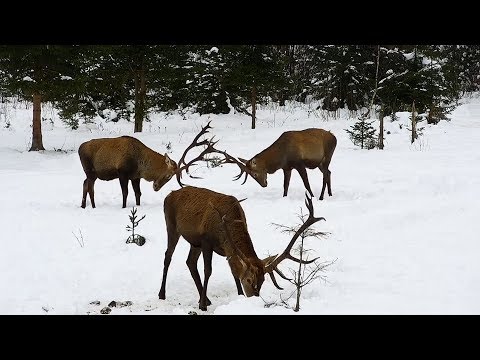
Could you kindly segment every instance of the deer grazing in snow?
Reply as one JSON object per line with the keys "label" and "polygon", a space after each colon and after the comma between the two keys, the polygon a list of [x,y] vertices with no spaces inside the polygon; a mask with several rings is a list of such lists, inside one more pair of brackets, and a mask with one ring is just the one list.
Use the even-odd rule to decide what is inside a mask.
{"label": "deer grazing in snow", "polygon": [[[175,175],[179,184],[183,186],[180,180],[183,169],[187,171],[194,162],[202,160],[204,155],[214,151],[212,139],[208,140],[198,141],[201,136],[208,132],[210,128],[210,121],[197,135],[184,152],[178,164],[166,154],[162,155],[149,148],[138,139],[128,136],[123,136],[115,138],[107,138],[93,139],[80,145],[78,152],[83,169],[86,175],[83,185],[82,209],[86,207],[86,197],[88,192],[92,207],[95,208],[94,193],[94,184],[97,178],[101,180],[112,180],[118,178],[121,186],[123,198],[122,208],[125,208],[128,192],[128,183],[130,179],[136,198],[136,205],[140,205],[140,178],[152,182],[154,191],[158,191]],[[190,149],[203,145],[208,145],[196,158],[186,163],[185,158]]]}
{"label": "deer grazing in snow", "polygon": [[[269,274],[273,283],[277,288],[282,289],[276,281],[273,272],[277,272],[282,278],[288,279],[277,267],[285,258],[305,264],[311,263],[317,259],[307,261],[298,259],[292,256],[290,252],[295,242],[302,233],[313,224],[325,218],[314,218],[312,200],[307,195],[306,204],[309,211],[309,217],[296,232],[283,252],[279,255],[270,256],[264,259],[259,259],[254,249],[247,227],[245,214],[238,200],[233,196],[227,195],[202,188],[188,186],[172,192],[164,199],[164,212],[168,239],[168,243],[165,255],[162,281],[158,299],[165,299],[167,275],[172,256],[180,236],[190,243],[190,251],[186,262],[200,296],[199,305],[200,310],[206,311],[211,302],[207,296],[208,281],[212,272],[212,258],[213,252],[226,257],[235,281],[237,289],[239,295],[254,296],[259,296],[265,275]],[[203,285],[198,271],[197,264],[200,254],[203,254],[204,266],[204,280]]]}
{"label": "deer grazing in snow", "polygon": [[305,130],[295,131],[286,131],[271,145],[256,155],[248,161],[239,157],[238,160],[224,152],[225,158],[222,162],[237,164],[241,170],[240,174],[236,176],[235,180],[238,180],[245,172],[245,178],[242,184],[247,180],[248,174],[252,177],[263,187],[267,187],[267,174],[274,174],[277,170],[282,169],[284,173],[284,188],[283,197],[287,196],[292,170],[295,169],[299,174],[303,181],[305,188],[313,198],[313,193],[310,187],[306,170],[307,168],[311,169],[318,168],[323,174],[323,182],[321,194],[319,199],[323,201],[325,189],[328,186],[328,194],[332,197],[331,184],[331,173],[328,168],[337,143],[336,137],[329,131],[316,128],[310,128]]}

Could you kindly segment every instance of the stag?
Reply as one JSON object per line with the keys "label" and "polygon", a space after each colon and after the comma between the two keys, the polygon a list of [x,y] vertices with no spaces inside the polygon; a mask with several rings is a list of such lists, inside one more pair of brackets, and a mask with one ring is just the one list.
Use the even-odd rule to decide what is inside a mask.
{"label": "stag", "polygon": [[[183,186],[180,179],[183,171],[188,172],[189,168],[198,161],[204,159],[204,155],[213,151],[214,139],[198,141],[201,136],[207,133],[210,128],[210,121],[196,136],[192,142],[185,150],[178,164],[167,155],[160,154],[146,146],[138,139],[128,136],[123,136],[115,138],[107,138],[93,139],[80,145],[78,152],[83,169],[86,175],[83,185],[82,209],[86,207],[86,197],[88,191],[92,207],[95,208],[94,191],[94,184],[97,178],[101,180],[112,180],[118,178],[121,186],[123,199],[122,208],[126,207],[129,179],[136,197],[136,205],[140,205],[141,192],[140,187],[140,179],[152,182],[154,191],[158,191],[175,175],[180,185]],[[186,155],[192,148],[207,145],[200,155],[188,162],[184,162]]]}
{"label": "stag", "polygon": [[238,165],[241,171],[234,179],[238,181],[245,172],[245,178],[242,184],[246,182],[248,175],[255,179],[262,187],[267,187],[267,174],[274,174],[277,170],[282,169],[284,174],[284,188],[283,197],[287,196],[292,170],[295,169],[299,174],[307,191],[313,198],[313,193],[310,186],[306,169],[311,169],[318,168],[323,174],[323,182],[321,194],[319,199],[323,200],[326,187],[328,187],[328,194],[332,197],[331,184],[331,172],[328,168],[337,143],[336,137],[329,131],[316,128],[310,128],[305,130],[284,132],[274,143],[250,159],[246,160],[239,157],[238,160],[225,152],[222,152],[225,156],[221,163],[232,163]]}
{"label": "stag", "polygon": [[[277,267],[285,258],[304,264],[313,263],[317,258],[307,261],[298,259],[292,256],[290,252],[295,242],[302,233],[313,224],[325,218],[314,218],[312,199],[306,195],[306,205],[309,211],[309,216],[292,238],[284,251],[280,254],[261,259],[257,255],[248,231],[245,214],[242,208],[239,200],[233,196],[215,192],[208,189],[189,186],[172,192],[164,199],[164,211],[168,240],[168,244],[165,253],[163,273],[161,287],[158,295],[160,299],[166,299],[166,284],[167,274],[174,250],[181,235],[190,245],[190,249],[186,262],[199,294],[199,309],[206,311],[211,302],[207,296],[208,282],[212,272],[212,260],[213,252],[226,258],[234,278],[237,289],[239,295],[259,296],[266,273],[270,276],[273,283],[277,288],[282,289],[275,280],[274,271],[284,279],[288,279]],[[198,271],[197,264],[200,254],[203,254],[204,268],[204,280],[203,285]]]}

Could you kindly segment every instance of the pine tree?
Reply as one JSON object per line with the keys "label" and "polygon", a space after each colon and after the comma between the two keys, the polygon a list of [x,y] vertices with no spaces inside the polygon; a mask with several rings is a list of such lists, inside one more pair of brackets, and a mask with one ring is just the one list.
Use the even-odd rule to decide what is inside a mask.
{"label": "pine tree", "polygon": [[361,116],[355,124],[351,126],[351,130],[345,129],[354,145],[359,146],[363,149],[373,149],[376,145],[375,129],[371,124],[375,121],[368,122],[365,117]]}
{"label": "pine tree", "polygon": [[61,117],[67,119],[74,124],[78,125],[78,118],[90,119],[94,116],[99,116],[107,120],[116,122],[120,119],[134,120],[133,132],[141,132],[143,128],[143,122],[148,119],[148,115],[151,110],[167,111],[177,108],[181,96],[171,94],[177,94],[178,83],[182,81],[182,69],[179,65],[181,61],[181,47],[152,45],[114,45],[102,46],[81,46],[79,55],[76,60],[75,64],[79,71],[74,80],[76,89],[58,103]]}
{"label": "pine tree", "polygon": [[368,106],[368,92],[374,88],[375,72],[376,46],[346,45],[322,45],[309,47],[309,53],[310,75],[311,83],[310,87],[314,98],[323,100],[322,109],[330,111],[335,111],[340,108],[347,108],[353,111]]}
{"label": "pine tree", "polygon": [[182,93],[183,95],[182,108],[190,108],[194,111],[200,114],[212,113],[214,114],[229,113],[230,109],[228,105],[227,94],[222,84],[226,63],[224,58],[225,52],[215,46],[191,46],[184,60],[183,68],[185,69]]}
{"label": "pine tree", "polygon": [[137,214],[136,216],[137,209],[133,206],[130,214],[129,218],[131,225],[126,225],[126,230],[131,233],[127,239],[126,243],[135,243],[140,246],[144,245],[146,241],[145,237],[141,235],[135,233],[135,230],[138,225],[146,216],[147,215],[143,215],[140,219],[137,220]]}
{"label": "pine tree", "polygon": [[30,151],[46,150],[43,145],[41,111],[42,103],[49,101],[53,102],[63,97],[70,87],[70,82],[75,70],[71,65],[71,61],[76,55],[76,46],[70,46],[42,45],[28,46],[0,46],[0,74],[1,88],[10,96],[17,96],[22,99],[33,103],[32,140]]}
{"label": "pine tree", "polygon": [[457,81],[459,74],[446,59],[444,46],[436,46],[417,45],[413,46],[382,47],[378,95],[378,104],[382,105],[386,115],[393,114],[398,111],[409,111],[414,100],[419,113],[428,113],[427,119],[428,123],[436,123],[441,119],[445,119],[447,114],[453,109],[458,98],[460,86]]}
{"label": "pine tree", "polygon": [[[224,73],[222,77],[222,85],[228,95],[232,106],[237,110],[251,115],[252,119],[252,129],[254,129],[256,124],[256,104],[266,103],[277,95],[279,89],[285,87],[282,65],[279,61],[272,46],[262,45],[247,45],[243,46],[222,46],[221,48],[225,53],[225,59],[226,65]],[[250,105],[251,107],[251,114],[245,109]]]}

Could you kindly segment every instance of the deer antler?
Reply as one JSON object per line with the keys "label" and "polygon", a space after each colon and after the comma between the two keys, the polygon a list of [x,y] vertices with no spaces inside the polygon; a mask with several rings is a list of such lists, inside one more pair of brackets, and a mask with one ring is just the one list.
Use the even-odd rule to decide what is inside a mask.
{"label": "deer antler", "polygon": [[278,285],[276,281],[274,276],[273,271],[277,272],[283,279],[289,280],[277,267],[281,261],[285,259],[289,259],[296,262],[303,264],[309,264],[313,262],[318,259],[318,257],[312,260],[301,260],[294,257],[290,254],[290,252],[295,242],[302,233],[308,228],[315,223],[321,220],[325,220],[325,218],[321,217],[318,218],[314,217],[314,212],[312,200],[311,196],[306,191],[306,198],[305,202],[306,206],[309,211],[309,215],[307,219],[300,227],[295,233],[284,251],[280,255],[276,255],[270,256],[263,260],[265,268],[264,272],[269,274],[274,284],[277,288],[282,289]]}
{"label": "deer antler", "polygon": [[220,160],[219,164],[225,164],[229,163],[238,165],[241,171],[239,174],[234,177],[234,180],[239,180],[241,176],[245,173],[245,177],[243,183],[242,181],[242,185],[246,182],[248,175],[251,175],[251,171],[247,168],[247,166],[229,154],[225,151],[221,151],[216,149],[213,149],[212,153],[218,153],[223,155],[224,159]]}
{"label": "deer antler", "polygon": [[[190,145],[186,149],[183,154],[178,163],[178,168],[175,173],[179,184],[182,187],[186,185],[181,182],[182,171],[185,170],[188,175],[190,166],[195,165],[194,163],[200,160],[204,160],[204,155],[218,151],[213,146],[219,141],[213,141],[213,137],[210,139],[206,139],[199,142],[200,137],[208,132],[208,130],[212,128],[209,121],[206,126],[202,127],[201,131],[197,134]],[[186,163],[185,158],[189,150],[195,147],[204,145],[208,145],[198,156]],[[199,177],[193,176],[189,174],[190,178],[201,178]],[[182,167],[182,163],[184,164]]]}
{"label": "deer antler", "polygon": [[251,173],[247,166],[238,160],[224,151],[223,152],[219,152],[223,154],[225,158],[219,163],[223,164],[226,163],[230,163],[235,164],[239,166],[241,172],[237,175],[234,178],[235,181],[240,179],[243,174],[244,173],[245,173],[245,177],[243,183],[242,181],[242,186],[246,182],[248,175],[251,175]]}

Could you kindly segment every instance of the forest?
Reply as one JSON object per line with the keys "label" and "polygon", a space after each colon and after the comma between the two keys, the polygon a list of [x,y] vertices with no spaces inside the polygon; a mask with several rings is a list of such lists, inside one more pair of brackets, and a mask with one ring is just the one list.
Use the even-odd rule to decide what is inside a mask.
{"label": "forest", "polygon": [[276,103],[283,107],[286,100],[304,103],[320,100],[319,108],[333,113],[346,108],[354,117],[361,110],[381,112],[386,117],[400,111],[411,111],[413,103],[417,112],[423,115],[430,125],[446,118],[464,94],[480,90],[480,45],[232,45],[212,46],[190,45],[45,45],[24,46],[4,45],[0,48],[0,95],[3,103],[15,98],[33,103],[33,134],[31,150],[44,150],[41,133],[41,103],[50,103],[59,111],[59,115],[66,125],[74,129],[98,116],[108,121],[116,122],[120,119],[132,120],[134,132],[141,132],[144,124],[154,112],[213,114],[227,114],[233,109],[252,118],[251,128],[255,128],[255,112],[258,104]]}

